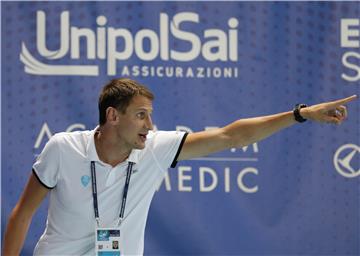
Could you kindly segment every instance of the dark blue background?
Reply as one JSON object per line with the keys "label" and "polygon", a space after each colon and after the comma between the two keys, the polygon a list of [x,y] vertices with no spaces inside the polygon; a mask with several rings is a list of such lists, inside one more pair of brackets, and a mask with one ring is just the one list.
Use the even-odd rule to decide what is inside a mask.
{"label": "dark blue background", "polygon": [[[106,73],[106,60],[86,60],[84,50],[78,60],[71,60],[68,55],[59,60],[46,60],[38,54],[36,47],[36,11],[43,10],[46,14],[49,27],[47,39],[48,49],[59,48],[59,19],[61,11],[70,10],[70,25],[96,29],[96,17],[103,14],[108,18],[107,26],[127,28],[133,33],[146,27],[158,32],[160,11],[167,13],[171,19],[174,14],[185,11],[199,13],[200,24],[187,24],[186,29],[198,33],[209,28],[228,30],[227,22],[230,17],[238,18],[238,62],[209,62],[201,57],[187,63],[156,59],[150,62],[141,61],[134,55],[129,60],[117,63],[119,68],[123,65],[151,65],[220,67],[225,66],[238,67],[239,78],[177,78],[133,77],[151,88],[156,95],[154,121],[160,130],[174,130],[179,125],[187,126],[196,131],[202,130],[207,126],[222,126],[236,119],[270,114],[290,110],[297,102],[314,103],[359,94],[359,82],[347,82],[341,78],[341,73],[346,71],[341,62],[342,54],[351,49],[340,48],[340,18],[360,18],[359,2],[106,2],[2,2],[1,7],[2,35],[2,139],[2,235],[9,214],[16,203],[28,178],[35,155],[40,153],[47,139],[42,140],[41,148],[33,148],[44,122],[48,125],[52,133],[63,131],[72,124],[80,123],[92,130],[97,124],[97,99],[100,88],[111,78]],[[221,152],[212,157],[252,157],[259,161],[185,161],[169,172],[173,190],[165,191],[164,184],[156,195],[150,211],[146,234],[145,254],[182,255],[291,255],[358,255],[360,251],[359,178],[346,178],[337,173],[333,163],[333,156],[340,146],[350,143],[359,145],[359,100],[349,105],[349,120],[340,127],[310,123],[295,126],[258,143],[259,153],[254,153],[251,148],[245,153],[241,150]],[[100,75],[95,77],[77,76],[38,76],[24,73],[24,65],[19,59],[22,41],[37,59],[49,64],[62,64],[75,65],[88,64],[100,66]],[[30,255],[45,225],[47,207],[44,203],[34,217],[22,254]],[[219,183],[215,191],[199,193],[198,171],[201,166],[213,168],[218,173]],[[249,187],[258,185],[259,191],[250,195],[238,189],[236,181],[238,173],[246,167],[255,167],[260,174],[246,176],[244,181]],[[192,180],[185,183],[193,188],[191,192],[177,191],[178,169],[190,165]],[[227,166],[231,171],[231,193],[224,192],[224,170]],[[169,44],[175,49],[186,49],[185,43],[172,38]],[[359,169],[358,153],[352,167]]]}

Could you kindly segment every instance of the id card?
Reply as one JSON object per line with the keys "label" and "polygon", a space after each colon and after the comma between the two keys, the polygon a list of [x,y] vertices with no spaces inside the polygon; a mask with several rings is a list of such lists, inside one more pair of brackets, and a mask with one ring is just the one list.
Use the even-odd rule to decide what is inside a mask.
{"label": "id card", "polygon": [[120,256],[122,255],[120,251],[120,230],[121,229],[112,227],[113,228],[96,228],[95,231],[95,248],[96,256]]}

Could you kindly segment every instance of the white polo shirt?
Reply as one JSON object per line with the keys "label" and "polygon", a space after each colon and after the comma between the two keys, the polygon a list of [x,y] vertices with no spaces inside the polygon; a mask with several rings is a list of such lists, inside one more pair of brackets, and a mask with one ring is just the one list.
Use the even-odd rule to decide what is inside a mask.
{"label": "white polo shirt", "polygon": [[104,227],[112,226],[118,221],[128,161],[134,162],[133,171],[130,182],[126,204],[124,219],[120,227],[121,231],[121,237],[120,248],[123,255],[142,255],[144,247],[144,233],[149,207],[154,194],[170,165],[174,164],[187,135],[182,132],[167,132],[161,131],[149,133],[143,150],[133,150],[127,160],[114,167],[101,161],[97,154],[94,141],[95,130],[89,131],[80,131],[68,133],[60,133],[53,136],[46,145],[33,166],[33,172],[44,186],[51,188],[48,214],[46,228],[34,250],[34,255],[95,255],[95,241],[94,232],[96,224],[94,214],[91,180],[91,161],[95,161],[100,225]]}

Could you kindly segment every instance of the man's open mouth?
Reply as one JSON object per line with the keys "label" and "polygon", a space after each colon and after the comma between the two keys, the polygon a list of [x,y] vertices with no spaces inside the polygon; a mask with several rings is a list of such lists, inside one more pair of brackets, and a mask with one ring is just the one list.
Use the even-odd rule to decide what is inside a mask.
{"label": "man's open mouth", "polygon": [[147,134],[139,134],[140,138],[144,141],[146,140]]}

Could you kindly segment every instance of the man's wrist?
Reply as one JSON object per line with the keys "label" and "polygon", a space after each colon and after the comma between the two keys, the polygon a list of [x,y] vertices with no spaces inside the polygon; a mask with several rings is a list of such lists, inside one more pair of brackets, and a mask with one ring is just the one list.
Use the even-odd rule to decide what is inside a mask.
{"label": "man's wrist", "polygon": [[310,111],[311,111],[309,106],[308,106],[305,108],[300,109],[300,115],[306,119],[312,120],[311,119],[311,115]]}
{"label": "man's wrist", "polygon": [[305,119],[310,119],[309,107],[308,109],[308,107],[304,107],[304,108],[299,109],[299,114]]}

